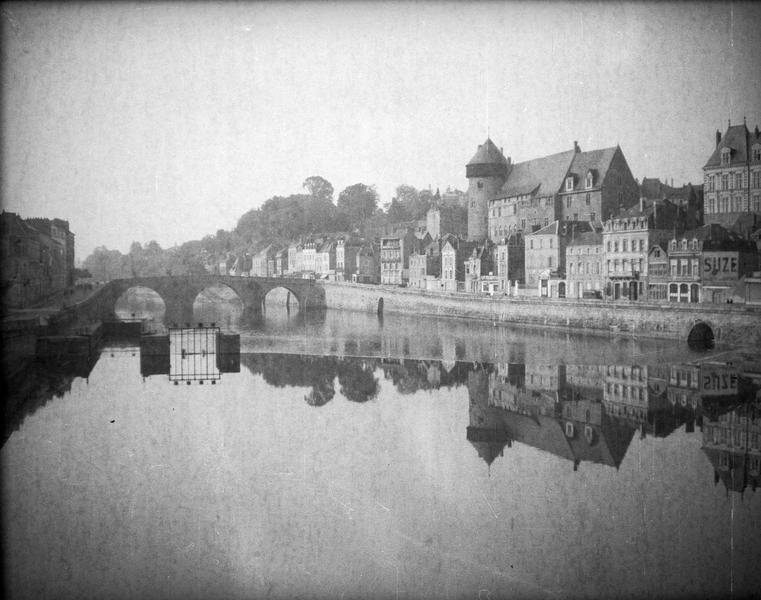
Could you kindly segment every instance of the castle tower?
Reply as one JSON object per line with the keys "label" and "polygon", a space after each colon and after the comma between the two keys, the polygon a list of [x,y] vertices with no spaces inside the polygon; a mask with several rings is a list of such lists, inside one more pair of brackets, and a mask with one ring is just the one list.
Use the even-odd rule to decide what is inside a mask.
{"label": "castle tower", "polygon": [[488,137],[485,142],[479,146],[477,152],[466,165],[466,176],[469,180],[468,195],[468,239],[474,241],[484,241],[488,236],[487,226],[488,208],[488,201],[495,197],[505,182],[510,168],[510,164],[501,151]]}

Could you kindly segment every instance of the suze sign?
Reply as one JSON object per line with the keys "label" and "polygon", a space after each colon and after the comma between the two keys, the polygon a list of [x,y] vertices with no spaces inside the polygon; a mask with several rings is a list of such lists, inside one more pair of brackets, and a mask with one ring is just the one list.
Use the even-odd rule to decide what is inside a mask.
{"label": "suze sign", "polygon": [[738,269],[739,261],[737,252],[712,252],[710,253],[704,253],[702,259],[702,271],[703,279],[718,280],[725,280],[738,279]]}
{"label": "suze sign", "polygon": [[738,390],[738,379],[737,372],[724,366],[703,364],[701,367],[701,388],[704,395],[717,396],[732,396],[737,394]]}

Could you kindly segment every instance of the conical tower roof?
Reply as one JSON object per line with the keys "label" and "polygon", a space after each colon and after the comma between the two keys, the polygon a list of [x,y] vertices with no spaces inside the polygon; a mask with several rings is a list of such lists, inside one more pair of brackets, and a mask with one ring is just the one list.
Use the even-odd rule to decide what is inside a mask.
{"label": "conical tower roof", "polygon": [[467,164],[467,166],[474,165],[492,164],[495,165],[507,165],[507,161],[501,151],[493,142],[490,138],[488,138],[483,144],[479,145],[477,152],[475,154]]}

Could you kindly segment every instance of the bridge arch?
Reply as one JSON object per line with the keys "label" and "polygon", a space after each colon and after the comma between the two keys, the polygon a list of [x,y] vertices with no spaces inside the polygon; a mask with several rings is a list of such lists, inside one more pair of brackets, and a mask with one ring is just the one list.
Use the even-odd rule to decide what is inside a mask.
{"label": "bridge arch", "polygon": [[239,289],[223,281],[210,282],[195,293],[192,304],[193,323],[202,323],[206,325],[213,323],[222,326],[231,327],[239,321],[245,309],[246,303]]}
{"label": "bridge arch", "polygon": [[135,285],[125,286],[123,290],[117,290],[118,295],[114,301],[113,312],[116,318],[120,320],[140,319],[160,323],[164,320],[167,310],[167,303],[163,295],[157,290],[150,286],[141,284],[136,282]]}
{"label": "bridge arch", "polygon": [[715,336],[713,328],[710,323],[701,320],[697,320],[690,326],[687,338],[688,348],[695,350],[705,350],[713,348],[715,344]]}
{"label": "bridge arch", "polygon": [[269,301],[271,307],[275,303],[279,306],[291,310],[301,310],[302,306],[302,302],[301,295],[287,284],[273,285],[264,291],[262,297],[262,303],[264,309]]}

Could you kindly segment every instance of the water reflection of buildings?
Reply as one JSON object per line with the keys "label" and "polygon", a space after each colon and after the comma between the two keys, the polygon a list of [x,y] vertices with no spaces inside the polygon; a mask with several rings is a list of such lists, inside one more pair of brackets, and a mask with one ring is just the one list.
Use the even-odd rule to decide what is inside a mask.
{"label": "water reflection of buildings", "polygon": [[574,373],[577,386],[567,386],[567,366],[561,365],[496,364],[482,366],[469,374],[470,420],[466,436],[486,463],[490,464],[516,441],[556,455],[573,463],[575,470],[583,460],[618,467],[622,461],[634,433],[634,428],[609,417],[600,398],[601,394],[583,394],[584,388],[590,387],[581,374]]}
{"label": "water reflection of buildings", "polygon": [[714,483],[722,482],[727,491],[743,492],[747,486],[754,490],[758,487],[761,465],[761,380],[743,375],[726,365],[706,364],[701,370],[699,384],[703,413],[702,448],[714,468]]}

